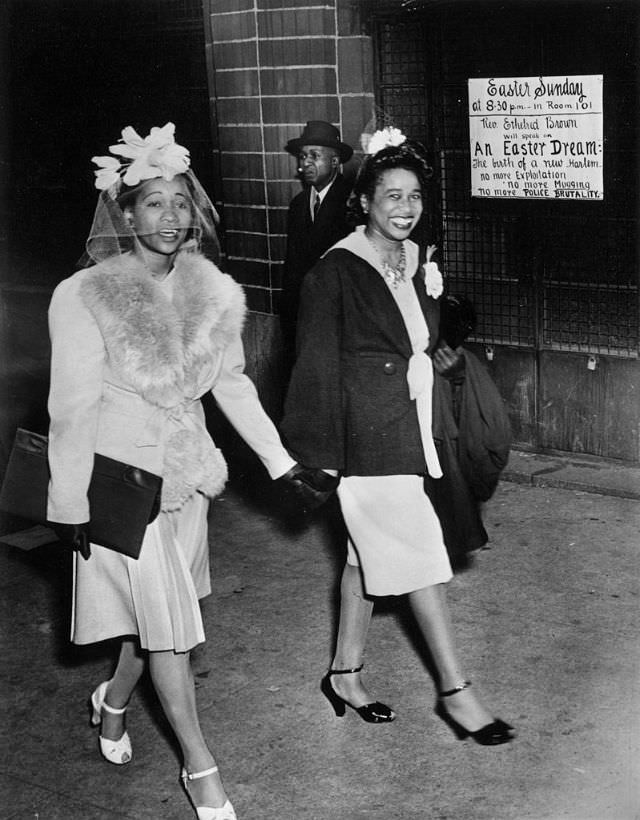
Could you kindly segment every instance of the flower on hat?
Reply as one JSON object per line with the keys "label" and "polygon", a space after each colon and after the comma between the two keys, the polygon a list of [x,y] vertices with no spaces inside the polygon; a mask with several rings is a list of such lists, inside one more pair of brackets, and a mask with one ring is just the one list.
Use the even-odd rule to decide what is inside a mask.
{"label": "flower on hat", "polygon": [[189,151],[175,142],[175,125],[170,122],[162,127],[153,127],[148,135],[142,139],[130,125],[122,130],[122,137],[118,144],[108,147],[111,153],[124,158],[122,161],[110,156],[92,157],[92,161],[100,168],[96,172],[95,186],[100,190],[105,190],[121,180],[126,184],[132,186],[143,180],[161,177],[169,182],[177,174],[186,172],[190,165]]}
{"label": "flower on hat", "polygon": [[367,146],[364,150],[366,154],[374,154],[383,149],[389,147],[395,147],[402,144],[406,141],[406,137],[399,129],[388,126],[383,129],[377,131],[372,134]]}

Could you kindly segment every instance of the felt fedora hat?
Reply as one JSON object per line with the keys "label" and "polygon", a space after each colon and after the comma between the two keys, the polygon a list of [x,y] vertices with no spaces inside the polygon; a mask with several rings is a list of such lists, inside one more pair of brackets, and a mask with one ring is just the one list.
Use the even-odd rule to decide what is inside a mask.
{"label": "felt fedora hat", "polygon": [[344,163],[350,159],[353,153],[353,149],[348,144],[341,142],[339,130],[330,123],[323,121],[308,121],[300,137],[288,141],[284,149],[294,155],[298,154],[302,146],[307,145],[318,145],[328,147],[335,149],[338,154],[341,163]]}

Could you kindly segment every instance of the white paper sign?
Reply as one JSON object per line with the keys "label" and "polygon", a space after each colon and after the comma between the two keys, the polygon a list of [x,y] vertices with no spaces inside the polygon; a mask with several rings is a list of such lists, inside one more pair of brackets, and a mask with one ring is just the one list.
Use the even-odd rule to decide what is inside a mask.
{"label": "white paper sign", "polygon": [[581,75],[575,76],[468,79],[470,133],[471,195],[477,197],[495,197],[574,200],[603,200],[603,138],[602,75]]}

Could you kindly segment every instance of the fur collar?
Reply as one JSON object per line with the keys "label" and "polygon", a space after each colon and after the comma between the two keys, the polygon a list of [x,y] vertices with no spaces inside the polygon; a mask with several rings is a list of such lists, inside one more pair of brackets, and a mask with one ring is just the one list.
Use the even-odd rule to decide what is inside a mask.
{"label": "fur collar", "polygon": [[203,388],[199,383],[199,375],[210,371],[221,353],[242,330],[246,310],[243,290],[240,285],[199,254],[183,252],[176,257],[172,297],[133,256],[124,256],[108,260],[86,271],[80,289],[81,298],[96,320],[103,336],[111,368],[118,377],[152,403],[162,407],[172,407],[182,402],[184,398],[197,398]]}

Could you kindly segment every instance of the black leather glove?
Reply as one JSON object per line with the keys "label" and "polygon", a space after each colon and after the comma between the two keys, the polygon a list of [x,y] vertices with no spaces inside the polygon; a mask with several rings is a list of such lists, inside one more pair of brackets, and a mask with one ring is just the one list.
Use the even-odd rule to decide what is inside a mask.
{"label": "black leather glove", "polygon": [[89,531],[90,526],[89,522],[78,524],[74,524],[56,523],[52,522],[51,525],[59,540],[64,546],[80,553],[86,561],[91,557]]}
{"label": "black leather glove", "polygon": [[326,503],[336,489],[340,481],[339,477],[330,475],[323,470],[316,468],[309,468],[297,463],[283,476],[279,480],[292,489],[303,513],[309,512]]}
{"label": "black leather glove", "polygon": [[444,342],[440,342],[433,355],[433,364],[438,373],[448,379],[452,379],[463,378],[466,364],[464,355],[460,349],[453,349]]}

